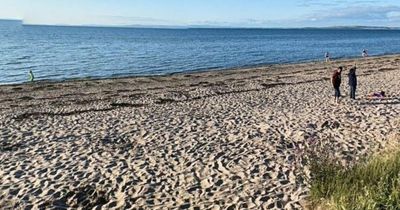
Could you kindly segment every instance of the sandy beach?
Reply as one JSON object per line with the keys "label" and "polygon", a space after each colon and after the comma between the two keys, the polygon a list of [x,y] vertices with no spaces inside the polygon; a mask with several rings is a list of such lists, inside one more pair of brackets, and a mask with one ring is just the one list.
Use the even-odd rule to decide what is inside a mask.
{"label": "sandy beach", "polygon": [[[330,143],[332,151],[323,151],[333,154],[347,164],[392,146],[400,132],[400,55],[388,56],[343,60],[326,63],[318,62],[270,66],[167,76],[57,82],[41,82],[28,84],[0,86],[0,209],[28,208],[45,209],[53,208],[116,209],[302,209],[308,195],[308,186],[305,178],[311,173],[302,159],[301,148]],[[339,66],[345,66],[342,85],[342,101],[337,106],[333,101],[333,89],[330,83],[331,72]],[[350,101],[347,72],[356,62],[359,83],[356,101]],[[381,100],[370,100],[365,96],[383,89],[389,97]]]}

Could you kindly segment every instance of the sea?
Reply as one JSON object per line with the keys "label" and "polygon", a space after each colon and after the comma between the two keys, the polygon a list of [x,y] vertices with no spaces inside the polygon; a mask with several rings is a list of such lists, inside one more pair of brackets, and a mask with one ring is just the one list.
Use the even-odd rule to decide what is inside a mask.
{"label": "sea", "polygon": [[226,69],[264,65],[293,63],[324,60],[324,54],[328,51],[333,59],[361,57],[363,49],[367,49],[370,55],[383,55],[400,53],[400,30],[348,29],[225,29],[188,28],[168,29],[143,28],[89,27],[52,26],[43,26],[25,25],[20,21],[0,21],[0,84],[15,84],[27,82],[28,78],[28,72],[32,70],[37,80],[59,81],[72,79],[89,78],[114,78],[132,76],[164,75],[197,71],[216,71]]}

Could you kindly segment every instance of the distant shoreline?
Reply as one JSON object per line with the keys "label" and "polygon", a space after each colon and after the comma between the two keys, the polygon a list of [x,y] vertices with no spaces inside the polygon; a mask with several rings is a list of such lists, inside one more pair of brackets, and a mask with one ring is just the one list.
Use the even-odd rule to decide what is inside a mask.
{"label": "distant shoreline", "polygon": [[316,27],[257,27],[247,26],[249,27],[232,26],[210,25],[143,25],[139,24],[127,25],[112,25],[90,24],[81,25],[65,24],[56,24],[34,23],[25,23],[24,20],[16,19],[0,19],[0,21],[20,22],[23,26],[35,26],[58,27],[73,27],[96,28],[125,28],[129,29],[133,28],[142,29],[173,29],[179,30],[201,29],[230,30],[228,29],[235,30],[400,30],[400,27],[380,26],[338,26]]}

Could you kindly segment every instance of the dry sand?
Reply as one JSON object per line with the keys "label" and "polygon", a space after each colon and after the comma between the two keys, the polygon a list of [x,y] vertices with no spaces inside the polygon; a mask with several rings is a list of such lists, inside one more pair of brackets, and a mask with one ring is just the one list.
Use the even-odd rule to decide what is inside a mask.
{"label": "dry sand", "polygon": [[[146,209],[299,209],[307,197],[309,187],[303,178],[310,173],[302,158],[302,148],[310,144],[330,144],[332,151],[322,151],[333,154],[346,164],[389,146],[389,136],[399,134],[400,100],[400,56],[385,56],[365,59],[336,61],[331,63],[310,63],[287,65],[277,65],[255,68],[165,76],[99,80],[71,81],[59,83],[38,83],[0,87],[0,208],[63,208]],[[349,101],[346,70],[343,75],[342,92],[345,97],[338,106],[333,103],[333,92],[329,79],[333,70],[340,65],[351,67],[355,62],[358,66],[359,84],[356,101]],[[366,94],[384,89],[390,96],[383,100],[366,100]]]}

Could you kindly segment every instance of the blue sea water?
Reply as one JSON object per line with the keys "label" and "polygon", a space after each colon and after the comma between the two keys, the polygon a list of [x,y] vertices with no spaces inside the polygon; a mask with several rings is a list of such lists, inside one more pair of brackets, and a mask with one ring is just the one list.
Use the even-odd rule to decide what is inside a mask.
{"label": "blue sea water", "polygon": [[104,78],[143,75],[158,75],[211,69],[215,70],[247,66],[322,60],[326,51],[330,52],[333,58],[357,57],[361,55],[362,48],[368,49],[371,55],[379,55],[400,53],[400,30],[365,30],[343,29],[149,29],[127,28],[81,27],[27,26],[18,21],[0,21],[0,84],[20,83],[28,81],[28,71],[32,70],[38,80],[59,80],[88,77],[93,78]]}

